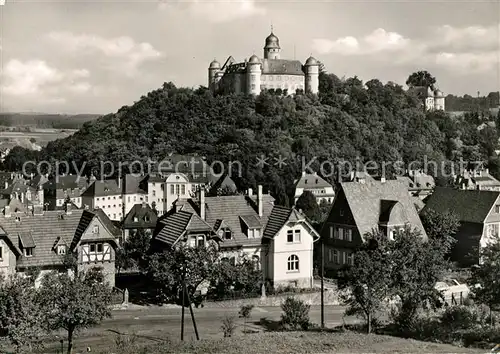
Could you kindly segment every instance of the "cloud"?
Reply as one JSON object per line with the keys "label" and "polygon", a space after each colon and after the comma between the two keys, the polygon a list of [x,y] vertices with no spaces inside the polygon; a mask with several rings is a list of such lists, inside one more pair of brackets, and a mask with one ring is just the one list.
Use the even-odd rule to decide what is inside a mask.
{"label": "cloud", "polygon": [[75,94],[81,94],[92,90],[92,85],[88,82],[80,80],[87,78],[90,74],[87,69],[80,69],[65,71],[60,70],[51,66],[42,60],[33,60],[23,61],[16,59],[10,59],[4,66],[3,70],[0,74],[0,78],[2,93],[7,96],[23,98],[35,101],[42,101],[48,104],[57,104],[64,103],[68,92]]}
{"label": "cloud", "polygon": [[447,70],[458,73],[485,72],[498,69],[499,64],[500,34],[500,24],[488,27],[480,26],[472,26],[460,28],[444,25],[432,28],[427,35],[421,38],[408,38],[398,33],[379,28],[361,38],[349,36],[332,40],[328,39],[314,39],[313,44],[313,50],[323,55],[331,53],[347,56],[369,56],[373,60],[387,61],[396,65],[400,64],[405,65],[417,63],[421,65],[433,65],[442,67]]}
{"label": "cloud", "polygon": [[193,16],[206,20],[213,23],[220,23],[233,21],[248,17],[266,14],[266,10],[264,7],[258,6],[254,0],[193,0],[188,3],[181,3],[178,1],[163,0],[159,5],[159,9],[163,11],[174,11],[180,9],[180,5]]}
{"label": "cloud", "polygon": [[155,49],[151,44],[146,42],[136,43],[132,38],[125,36],[113,38],[104,38],[96,35],[80,34],[79,35],[69,32],[50,32],[47,37],[52,42],[58,45],[63,49],[75,55],[93,55],[97,52],[111,61],[107,63],[109,68],[113,68],[127,75],[132,76],[137,73],[138,67],[143,63],[148,61],[157,60],[162,57],[162,53]]}

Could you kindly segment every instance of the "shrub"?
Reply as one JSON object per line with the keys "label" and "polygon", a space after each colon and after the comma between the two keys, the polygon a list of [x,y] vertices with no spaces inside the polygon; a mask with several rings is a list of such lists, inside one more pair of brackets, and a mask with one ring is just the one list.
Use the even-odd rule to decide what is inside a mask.
{"label": "shrub", "polygon": [[230,316],[225,316],[223,320],[222,319],[222,324],[221,328],[225,337],[231,337],[234,332],[235,328],[236,330],[237,325],[236,325],[234,317]]}
{"label": "shrub", "polygon": [[117,335],[115,339],[115,343],[117,351],[121,353],[124,353],[131,350],[132,349],[137,349],[136,340],[137,339],[135,334],[131,334],[133,335]]}
{"label": "shrub", "polygon": [[295,330],[301,329],[306,331],[310,326],[309,315],[310,305],[309,305],[302,301],[292,297],[288,297],[285,301],[281,306],[283,313],[281,316],[281,320],[283,327],[288,329]]}
{"label": "shrub", "polygon": [[452,306],[446,308],[440,318],[442,324],[452,331],[463,329],[469,329],[473,327],[478,324],[478,314],[473,307],[459,306]]}

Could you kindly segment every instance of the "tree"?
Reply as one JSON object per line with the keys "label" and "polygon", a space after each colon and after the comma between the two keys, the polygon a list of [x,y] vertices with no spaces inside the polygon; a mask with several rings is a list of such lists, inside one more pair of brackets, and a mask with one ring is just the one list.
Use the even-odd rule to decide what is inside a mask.
{"label": "tree", "polygon": [[443,296],[435,287],[436,282],[440,279],[445,271],[449,268],[449,264],[445,258],[449,251],[449,243],[440,238],[436,239],[430,238],[426,241],[418,230],[407,227],[397,230],[394,234],[394,241],[389,242],[386,249],[391,265],[389,269],[391,281],[391,293],[400,299],[399,311],[395,319],[397,324],[401,330],[412,330],[418,315],[418,311],[429,304],[432,308],[440,305]]}
{"label": "tree", "polygon": [[431,88],[433,91],[435,88],[436,79],[429,72],[425,71],[419,71],[411,74],[408,78],[406,82],[406,84],[410,87],[422,86]]}
{"label": "tree", "polygon": [[480,264],[472,268],[472,272],[470,281],[471,287],[472,297],[480,303],[487,305],[490,309],[490,316],[491,324],[493,324],[493,316],[491,316],[492,311],[498,309],[500,305],[500,282],[497,275],[500,274],[500,240],[498,237],[492,240],[484,247],[480,251],[481,260]]}
{"label": "tree", "polygon": [[313,219],[318,213],[319,209],[318,204],[314,195],[312,192],[306,190],[302,194],[298,199],[295,205],[296,209],[302,210],[302,211],[309,219]]}
{"label": "tree", "polygon": [[0,337],[7,337],[11,344],[15,346],[17,352],[27,348],[31,352],[33,347],[41,344],[41,336],[43,332],[41,327],[42,321],[41,312],[35,297],[36,293],[30,279],[17,276],[12,276],[7,279],[0,276]]}
{"label": "tree", "polygon": [[145,272],[149,278],[154,284],[160,298],[160,302],[178,300],[182,287],[182,278],[185,277],[186,286],[192,297],[199,286],[204,282],[209,281],[216,270],[219,256],[219,252],[216,245],[211,243],[205,246],[195,247],[191,247],[184,245],[158,253],[151,255]]}
{"label": "tree", "polygon": [[120,249],[117,252],[116,258],[117,264],[117,269],[128,269],[145,266],[146,256],[150,246],[150,242],[151,238],[149,234],[143,229],[138,229],[134,232],[131,232],[131,234]]}
{"label": "tree", "polygon": [[82,272],[71,276],[66,273],[62,273],[58,274],[54,272],[48,274],[43,278],[41,287],[38,292],[38,302],[42,309],[44,316],[43,322],[49,330],[54,330],[65,329],[67,332],[67,353],[72,354],[74,334],[81,329],[96,325],[106,318],[111,317],[111,289],[108,284],[103,283],[103,275],[99,269],[93,268],[85,273]]}
{"label": "tree", "polygon": [[340,272],[340,276],[338,280],[339,290],[348,290],[343,297],[348,307],[346,311],[346,315],[361,315],[366,321],[368,333],[371,333],[374,320],[377,313],[381,308],[384,301],[390,293],[390,286],[391,281],[389,269],[390,269],[390,259],[385,251],[388,238],[378,233],[367,234],[365,241],[353,254],[354,260],[354,264],[348,266]]}
{"label": "tree", "polygon": [[244,331],[242,332],[246,333],[246,325],[247,321],[250,317],[252,311],[254,307],[255,306],[250,304],[248,305],[244,305],[240,308],[239,315],[241,317],[244,319]]}
{"label": "tree", "polygon": [[438,240],[440,239],[447,243],[450,249],[455,241],[454,236],[459,229],[460,225],[459,217],[454,212],[450,211],[439,212],[433,209],[427,208],[420,215],[424,228],[429,238]]}

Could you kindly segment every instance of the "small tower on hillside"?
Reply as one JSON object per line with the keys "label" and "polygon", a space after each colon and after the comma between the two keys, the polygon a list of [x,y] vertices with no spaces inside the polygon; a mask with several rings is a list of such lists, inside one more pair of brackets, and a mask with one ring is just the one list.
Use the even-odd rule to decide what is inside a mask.
{"label": "small tower on hillside", "polygon": [[308,93],[317,94],[319,90],[319,64],[317,60],[311,56],[306,60],[304,67],[305,69],[305,92]]}
{"label": "small tower on hillside", "polygon": [[440,110],[444,111],[445,109],[445,97],[443,93],[443,92],[438,89],[437,88],[434,92],[434,109],[436,110]]}
{"label": "small tower on hillside", "polygon": [[258,95],[260,94],[261,76],[262,73],[261,62],[258,57],[254,53],[250,58],[247,64],[247,88],[246,92],[249,94]]}
{"label": "small tower on hillside", "polygon": [[210,64],[209,68],[208,69],[208,87],[211,91],[215,91],[216,78],[217,74],[217,73],[220,69],[220,65],[218,61],[214,59]]}

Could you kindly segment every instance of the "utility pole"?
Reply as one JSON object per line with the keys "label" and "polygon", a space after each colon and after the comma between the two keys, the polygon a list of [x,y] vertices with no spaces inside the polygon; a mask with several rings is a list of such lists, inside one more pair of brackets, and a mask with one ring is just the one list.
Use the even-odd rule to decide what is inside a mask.
{"label": "utility pole", "polygon": [[183,265],[182,282],[182,308],[181,327],[181,341],[185,340],[184,339],[184,327],[185,307],[185,264]]}
{"label": "utility pole", "polygon": [[[185,289],[185,290],[187,297],[189,307],[193,325],[197,341],[198,339],[199,341],[199,334],[198,332],[196,323],[193,310],[192,307],[191,300],[189,294],[189,293],[186,288]],[[185,286],[186,287],[185,283],[184,284],[184,288]]]}
{"label": "utility pole", "polygon": [[325,328],[324,307],[324,243],[322,235],[320,235],[321,239],[321,328],[323,329]]}

